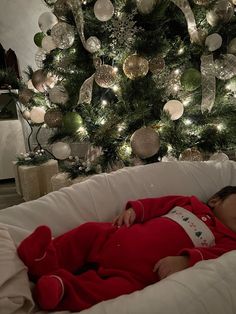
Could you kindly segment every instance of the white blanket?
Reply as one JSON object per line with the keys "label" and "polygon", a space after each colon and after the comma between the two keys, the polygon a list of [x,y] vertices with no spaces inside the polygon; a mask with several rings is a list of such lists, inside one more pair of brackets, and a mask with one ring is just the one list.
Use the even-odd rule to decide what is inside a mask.
{"label": "white blanket", "polygon": [[[236,163],[231,161],[221,162],[176,162],[160,163],[123,169],[113,173],[97,175],[86,181],[47,195],[37,200],[25,203],[0,211],[0,221],[4,227],[8,229],[9,234],[13,241],[17,244],[37,226],[41,224],[47,224],[52,228],[54,237],[86,221],[111,221],[124,207],[127,200],[148,197],[153,197],[170,194],[195,195],[205,202],[214,192],[227,185],[236,185]],[[100,303],[88,310],[79,312],[89,314],[139,314],[159,314],[202,314],[236,314],[236,306],[235,294],[236,286],[236,277],[234,273],[236,262],[236,251],[227,254],[215,260],[201,262],[192,268],[173,275],[162,281],[137,292],[108,301]],[[0,269],[0,276],[7,273],[15,293],[6,296],[5,286],[0,280],[0,314],[31,313],[32,300],[30,296],[30,285],[21,287],[15,279],[15,273],[6,265]],[[16,311],[11,311],[11,305],[14,294],[22,297],[21,302]],[[22,267],[16,255],[14,255],[15,267]],[[21,279],[27,282],[26,271],[22,271]],[[0,263],[4,252],[0,251]]]}

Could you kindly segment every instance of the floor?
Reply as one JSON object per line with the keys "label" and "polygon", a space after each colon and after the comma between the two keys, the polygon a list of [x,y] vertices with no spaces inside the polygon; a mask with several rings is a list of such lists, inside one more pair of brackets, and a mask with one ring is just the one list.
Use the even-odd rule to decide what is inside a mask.
{"label": "floor", "polygon": [[6,180],[0,180],[0,209],[2,209],[24,202],[24,201],[21,196],[17,194],[16,189],[15,183],[14,179],[8,179]]}

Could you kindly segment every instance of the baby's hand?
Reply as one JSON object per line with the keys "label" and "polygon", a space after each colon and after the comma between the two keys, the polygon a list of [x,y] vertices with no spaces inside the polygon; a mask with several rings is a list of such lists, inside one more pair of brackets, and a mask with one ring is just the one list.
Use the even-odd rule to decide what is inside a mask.
{"label": "baby's hand", "polygon": [[134,223],[136,216],[136,215],[133,209],[131,208],[130,208],[126,210],[114,219],[113,224],[114,225],[116,225],[118,227],[122,226],[123,224],[128,227],[132,225]]}
{"label": "baby's hand", "polygon": [[158,273],[160,279],[163,279],[172,274],[176,272],[180,271],[189,267],[189,257],[187,256],[169,256],[159,260],[155,265],[153,271]]}

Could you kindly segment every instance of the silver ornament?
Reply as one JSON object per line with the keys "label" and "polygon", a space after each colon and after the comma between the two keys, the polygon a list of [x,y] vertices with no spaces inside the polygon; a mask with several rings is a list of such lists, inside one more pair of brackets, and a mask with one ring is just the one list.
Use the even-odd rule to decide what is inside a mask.
{"label": "silver ornament", "polygon": [[57,85],[50,89],[49,92],[49,98],[52,103],[60,104],[64,104],[68,101],[69,97],[67,92],[64,86],[62,85]]}
{"label": "silver ornament", "polygon": [[218,25],[222,23],[228,23],[233,16],[234,14],[234,7],[231,1],[227,0],[218,0],[212,9],[208,11],[206,15],[207,21],[213,27]]}
{"label": "silver ornament", "polygon": [[48,53],[49,53],[54,49],[56,48],[56,45],[51,36],[45,36],[42,40],[42,49],[43,49]]}
{"label": "silver ornament", "polygon": [[39,28],[45,33],[47,33],[48,30],[52,29],[52,28],[58,21],[57,17],[52,13],[50,12],[44,12],[46,13],[42,13],[39,18],[38,21]]}
{"label": "silver ornament", "polygon": [[221,58],[215,60],[215,75],[218,79],[222,80],[226,80],[230,79],[234,76],[236,75],[236,56],[231,54],[224,54],[226,55],[222,55]]}
{"label": "silver ornament", "polygon": [[97,84],[101,87],[105,88],[109,88],[115,84],[116,78],[116,73],[113,67],[109,65],[102,65],[98,67],[97,68],[95,73],[95,77],[94,77]]}
{"label": "silver ornament", "polygon": [[229,54],[233,54],[236,55],[236,38],[233,38],[230,42],[228,46],[228,52]]}
{"label": "silver ornament", "polygon": [[101,42],[98,38],[94,36],[90,36],[87,40],[85,45],[87,50],[91,53],[95,53],[97,51],[101,48]]}
{"label": "silver ornament", "polygon": [[114,7],[111,1],[109,0],[97,0],[94,6],[94,11],[95,17],[99,20],[103,22],[107,21],[111,19],[114,13]]}
{"label": "silver ornament", "polygon": [[222,39],[221,35],[218,34],[218,33],[214,33],[208,36],[207,37],[205,41],[205,44],[207,48],[208,46],[208,50],[211,51],[211,52],[216,50],[220,48],[222,44]]}
{"label": "silver ornament", "polygon": [[142,127],[134,132],[130,139],[131,145],[132,150],[134,154],[143,159],[149,158],[153,156],[159,151],[160,145],[160,141],[159,134],[154,130],[150,127]]}
{"label": "silver ornament", "polygon": [[58,48],[62,49],[66,49],[71,47],[73,45],[75,37],[75,34],[73,26],[63,22],[59,22],[52,28],[51,33],[52,38]]}

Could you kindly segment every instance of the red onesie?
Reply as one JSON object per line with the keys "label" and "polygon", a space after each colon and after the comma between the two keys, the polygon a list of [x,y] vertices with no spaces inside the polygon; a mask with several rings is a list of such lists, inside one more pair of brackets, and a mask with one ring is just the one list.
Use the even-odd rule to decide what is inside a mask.
{"label": "red onesie", "polygon": [[[193,196],[168,196],[164,197],[144,199],[128,202],[126,208],[133,208],[136,214],[136,220],[131,227],[122,226],[118,228],[110,223],[90,222],[82,225],[54,239],[48,244],[46,252],[41,251],[42,257],[37,259],[37,265],[28,263],[29,273],[37,278],[45,274],[52,274],[61,278],[65,288],[64,296],[55,310],[64,310],[79,311],[87,308],[99,302],[138,290],[159,280],[157,273],[153,271],[154,265],[162,258],[167,256],[188,255],[190,259],[190,266],[201,260],[215,258],[230,250],[236,249],[236,234],[220,222],[213,214],[210,208]],[[215,244],[211,247],[204,246],[196,247],[182,226],[167,217],[162,217],[176,206],[184,208],[192,213],[208,226],[215,238]],[[18,248],[19,255],[27,265],[27,248],[23,245]],[[78,274],[79,269],[91,262],[95,267]],[[196,231],[196,236],[201,238],[201,232]]]}

